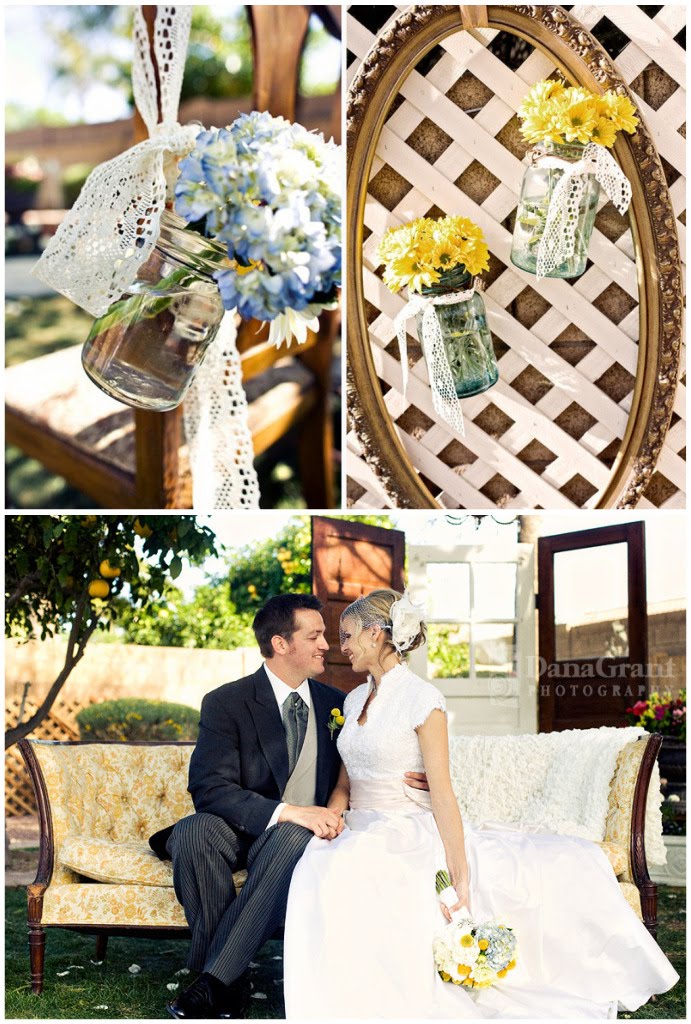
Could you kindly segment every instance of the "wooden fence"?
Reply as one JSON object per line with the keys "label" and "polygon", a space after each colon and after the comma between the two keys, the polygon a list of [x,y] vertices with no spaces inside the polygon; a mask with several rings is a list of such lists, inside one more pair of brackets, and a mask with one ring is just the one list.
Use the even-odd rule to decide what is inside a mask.
{"label": "wooden fence", "polygon": [[[593,506],[607,482],[625,432],[633,395],[638,356],[639,296],[631,230],[610,202],[600,204],[587,272],[567,288],[560,281],[534,279],[530,285],[493,252],[489,272],[483,275],[486,302],[499,361],[500,381],[488,393],[463,401],[467,433],[461,444],[435,416],[428,388],[416,387],[423,361],[413,369],[407,397],[402,396],[392,320],[375,253],[385,228],[420,216],[463,212],[481,225],[488,240],[505,238],[508,219],[516,206],[520,164],[527,147],[518,130],[516,108],[528,85],[552,73],[554,63],[522,41],[507,62],[499,32],[484,29],[454,34],[424,58],[402,86],[383,128],[371,172],[365,217],[364,284],[373,353],[388,410],[414,466],[440,503],[448,507],[529,507],[576,508]],[[663,161],[682,248],[685,234],[685,68],[683,44],[685,6],[576,5],[569,12],[604,44],[636,98]],[[683,508],[685,503],[685,389],[682,378],[664,448],[639,508]],[[348,19],[349,83],[382,29],[407,8],[351,6]],[[353,433],[348,438],[348,505],[358,509],[392,506]]]}
{"label": "wooden fence", "polygon": [[[36,805],[32,786],[18,747],[15,745],[7,750],[5,756],[5,813],[8,817],[36,814]],[[62,700],[58,699],[43,723],[32,732],[32,738],[58,740],[79,740],[79,731],[75,717],[82,708],[95,701],[89,700],[82,702],[73,699]],[[14,698],[6,702],[6,727],[16,725],[20,708],[20,699]],[[36,711],[38,706],[28,699],[24,707],[22,719],[27,721]]]}

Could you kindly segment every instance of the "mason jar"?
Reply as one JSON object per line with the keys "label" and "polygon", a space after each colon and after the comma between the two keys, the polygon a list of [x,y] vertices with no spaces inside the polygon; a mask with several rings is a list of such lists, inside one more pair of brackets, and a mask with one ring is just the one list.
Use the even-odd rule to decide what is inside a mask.
{"label": "mason jar", "polygon": [[[582,159],[585,146],[579,143],[562,144],[546,141],[532,152],[532,162],[524,174],[514,228],[511,256],[511,263],[532,274],[536,274],[538,247],[543,235],[550,203],[557,184],[565,170],[561,168],[552,168],[545,166],[545,157],[554,157],[569,163],[575,163]],[[596,216],[599,193],[599,183],[593,173],[587,173],[579,208],[573,255],[547,273],[546,277],[567,279],[580,276],[585,270],[589,244]]]}
{"label": "mason jar", "polygon": [[[444,346],[458,399],[483,393],[498,381],[498,369],[491,334],[488,327],[484,302],[479,292],[474,291],[471,298],[447,305],[434,305],[434,312],[441,331]],[[472,276],[462,266],[443,274],[440,280],[433,286],[423,287],[422,294],[435,296],[470,290],[472,286]],[[423,310],[416,315],[418,338],[422,339]],[[428,364],[430,376],[432,371]]]}
{"label": "mason jar", "polygon": [[218,287],[212,276],[214,271],[230,265],[225,247],[187,228],[185,220],[170,211],[164,211],[160,224],[160,235],[151,256],[140,268],[133,284],[93,325],[82,350],[82,363],[90,379],[108,395],[130,406],[155,411],[172,410],[182,401],[207,350],[216,335],[225,312]]}

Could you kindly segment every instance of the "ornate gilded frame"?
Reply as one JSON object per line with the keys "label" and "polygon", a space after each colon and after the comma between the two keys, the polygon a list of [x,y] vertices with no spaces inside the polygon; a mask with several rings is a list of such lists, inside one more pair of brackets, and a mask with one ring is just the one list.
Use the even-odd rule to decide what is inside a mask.
{"label": "ornate gilded frame", "polygon": [[[347,197],[349,222],[347,264],[348,377],[347,394],[349,421],[361,440],[364,455],[397,507],[437,508],[435,500],[414,469],[389,416],[377,378],[365,320],[362,258],[364,209],[371,167],[380,133],[402,82],[422,57],[447,36],[465,28],[458,5],[415,5],[399,16],[381,36],[364,61],[349,90],[347,113]],[[643,120],[633,136],[620,134],[613,151],[634,188],[629,216],[635,249],[639,294],[640,336],[636,378],[627,428],[608,483],[598,502],[597,508],[635,508],[650,480],[670,423],[679,371],[682,336],[682,276],[675,218],[660,158]],[[486,7],[488,27],[516,34],[547,54],[568,79],[589,88],[624,92],[634,99],[607,53],[592,35],[559,6],[492,5]]]}

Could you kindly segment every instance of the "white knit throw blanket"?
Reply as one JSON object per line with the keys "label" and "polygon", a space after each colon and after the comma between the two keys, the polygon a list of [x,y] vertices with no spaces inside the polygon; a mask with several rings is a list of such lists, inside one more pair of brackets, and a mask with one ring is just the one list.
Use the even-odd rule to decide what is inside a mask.
{"label": "white knit throw blanket", "polygon": [[[629,743],[647,735],[643,729],[602,727],[529,735],[451,737],[450,744],[452,784],[463,815],[473,826],[488,822],[499,822],[527,830],[542,827],[553,833],[576,836],[598,842],[604,839],[610,785],[620,750]],[[656,762],[651,779],[646,810],[645,835],[646,856],[649,864],[665,864],[666,853],[662,837],[660,778]]]}

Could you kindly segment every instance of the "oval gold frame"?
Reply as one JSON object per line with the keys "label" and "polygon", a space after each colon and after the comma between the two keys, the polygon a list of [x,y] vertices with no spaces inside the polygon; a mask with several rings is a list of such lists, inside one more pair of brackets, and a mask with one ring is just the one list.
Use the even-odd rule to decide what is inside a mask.
{"label": "oval gold frame", "polygon": [[[347,203],[348,207],[347,294],[348,352],[347,398],[349,419],[362,444],[364,456],[397,507],[440,508],[410,462],[385,406],[371,351],[364,309],[362,254],[365,199],[377,143],[399,87],[421,58],[446,37],[464,28],[458,5],[415,5],[396,19],[371,48],[349,90],[347,113]],[[682,276],[675,218],[659,155],[642,119],[634,135],[620,135],[613,150],[632,185],[633,195],[629,215],[635,250],[639,295],[640,336],[636,378],[627,427],[607,485],[596,508],[634,508],[648,485],[669,427],[679,371],[682,334]],[[636,101],[604,49],[594,37],[559,6],[496,5],[487,7],[488,28],[509,31],[546,53],[569,80],[592,89],[616,89]]]}

